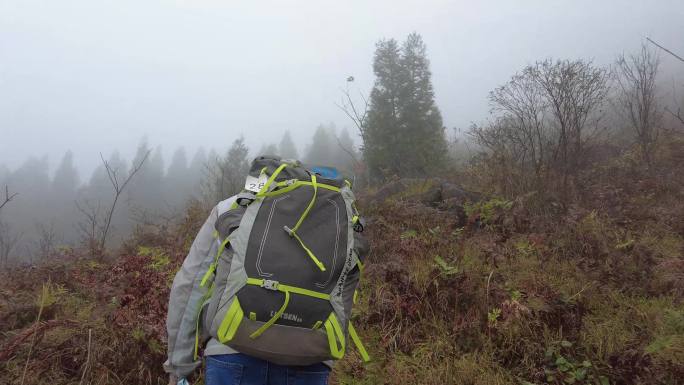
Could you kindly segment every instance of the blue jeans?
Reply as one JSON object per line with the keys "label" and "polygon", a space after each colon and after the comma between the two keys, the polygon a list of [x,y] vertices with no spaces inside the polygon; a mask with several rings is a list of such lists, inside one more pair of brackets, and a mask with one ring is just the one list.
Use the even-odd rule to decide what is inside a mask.
{"label": "blue jeans", "polygon": [[322,363],[315,364],[308,366],[284,366],[278,365],[240,353],[221,355],[206,356],[205,385],[327,385],[330,368]]}

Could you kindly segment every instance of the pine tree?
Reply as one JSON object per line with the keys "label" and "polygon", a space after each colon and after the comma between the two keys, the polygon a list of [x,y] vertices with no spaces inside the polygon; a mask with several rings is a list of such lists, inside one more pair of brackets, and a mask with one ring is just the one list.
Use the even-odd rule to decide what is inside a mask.
{"label": "pine tree", "polygon": [[348,173],[352,171],[355,163],[358,159],[353,140],[350,135],[348,130],[344,127],[340,132],[335,141],[335,146],[334,166],[340,170]]}
{"label": "pine tree", "polygon": [[147,155],[150,150],[146,141],[144,139],[139,146],[135,157],[128,171],[124,174],[119,174],[123,177],[132,171],[133,167],[137,166],[147,156],[146,160],[137,174],[135,178],[131,181],[128,193],[130,207],[132,216],[136,216],[159,213],[164,208],[164,200],[162,183],[164,178],[164,165],[161,148],[157,147],[152,154]]}
{"label": "pine tree", "polygon": [[285,131],[279,145],[279,154],[282,158],[289,159],[298,159],[298,152],[295,144],[292,139],[289,131]]}
{"label": "pine tree", "polygon": [[79,181],[78,173],[73,163],[73,154],[71,151],[67,151],[61,161],[55,172],[52,183],[52,193],[55,198],[64,203],[73,201],[77,187],[78,189]]}
{"label": "pine tree", "polygon": [[10,174],[11,173],[8,167],[3,164],[0,164],[0,185],[4,186],[5,185]]}
{"label": "pine tree", "polygon": [[[94,204],[100,203],[105,206],[112,198],[112,189],[111,184],[107,176],[104,165],[100,164],[93,172],[87,186],[86,186],[81,197]],[[126,162],[121,157],[119,153],[115,151],[110,156],[107,162],[113,170],[117,172],[117,175],[124,175],[127,171]]]}
{"label": "pine tree", "polygon": [[311,144],[305,158],[306,163],[324,166],[332,166],[334,161],[333,156],[337,146],[335,143],[335,125],[333,124],[328,125],[328,126],[321,124],[316,129],[311,140]]}
{"label": "pine tree", "polygon": [[62,240],[68,243],[72,243],[76,241],[78,236],[73,225],[78,220],[78,213],[73,203],[78,199],[76,195],[79,183],[78,173],[73,163],[73,155],[71,151],[67,151],[61,161],[55,172],[52,182],[50,196],[47,198],[53,209],[51,210],[54,216],[54,221],[50,221],[50,226],[46,225],[47,221],[40,223],[41,229],[47,229],[54,230],[52,225],[56,226],[60,233]]}
{"label": "pine tree", "polygon": [[400,98],[400,125],[403,135],[400,137],[403,163],[400,169],[402,175],[418,176],[433,173],[443,166],[447,156],[447,144],[441,114],[434,101],[434,94],[428,60],[426,54],[426,47],[420,35],[412,32],[407,38],[403,45],[400,63],[402,72],[402,90]]}
{"label": "pine tree", "polygon": [[[37,241],[37,235],[34,230],[36,217],[46,221],[53,219],[46,213],[50,213],[52,208],[49,201],[50,182],[49,173],[49,165],[47,156],[39,158],[31,157],[26,161],[8,177],[8,183],[13,191],[19,193],[19,197],[3,208],[2,216],[8,221],[17,233],[23,234],[21,239],[22,247],[26,247],[29,255]],[[1,191],[4,195],[4,184]]]}
{"label": "pine tree", "polygon": [[180,146],[174,153],[164,181],[165,191],[167,200],[170,205],[177,207],[190,197],[192,186],[192,181],[188,166],[188,164],[185,149]]}
{"label": "pine tree", "polygon": [[200,147],[196,152],[189,164],[188,177],[188,183],[191,187],[190,192],[191,195],[197,198],[201,197],[202,191],[202,179],[205,174],[205,170],[207,163],[207,156],[206,152],[204,148]]}
{"label": "pine tree", "polygon": [[248,156],[249,151],[242,136],[234,141],[225,156],[219,157],[213,149],[210,152],[208,163],[205,168],[204,179],[202,182],[202,188],[205,200],[209,203],[214,204],[231,196],[241,191],[244,186],[245,180],[250,164]]}
{"label": "pine tree", "polygon": [[258,154],[261,155],[279,156],[279,150],[277,145],[273,143],[269,144],[264,144],[260,149]]}
{"label": "pine tree", "polygon": [[245,184],[245,179],[250,167],[248,156],[249,151],[242,136],[233,142],[223,162],[223,193],[226,198],[231,195],[235,194],[242,190]]}
{"label": "pine tree", "polygon": [[442,167],[447,156],[447,146],[441,114],[435,103],[428,58],[426,56],[426,47],[419,34],[410,34],[400,49],[395,39],[379,41],[376,47],[373,67],[376,78],[371,94],[363,148],[363,153],[372,177],[377,180],[395,174],[406,176],[419,176],[433,173]]}
{"label": "pine tree", "polygon": [[363,154],[372,178],[379,179],[386,173],[395,171],[399,161],[396,143],[397,136],[401,134],[399,130],[399,97],[401,89],[400,77],[401,73],[400,62],[400,51],[397,41],[393,39],[379,41],[376,45],[373,68],[376,78],[370,97],[370,103],[365,130],[365,140],[363,146]]}

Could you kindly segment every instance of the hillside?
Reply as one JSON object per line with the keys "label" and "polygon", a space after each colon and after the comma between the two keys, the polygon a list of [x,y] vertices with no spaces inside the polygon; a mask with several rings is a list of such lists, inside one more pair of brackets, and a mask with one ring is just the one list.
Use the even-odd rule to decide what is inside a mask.
{"label": "hillside", "polygon": [[[375,361],[363,366],[353,350],[335,369],[331,384],[675,384],[684,378],[684,142],[680,139],[664,144],[659,152],[662,162],[657,170],[643,168],[628,151],[580,174],[581,191],[570,204],[545,204],[533,193],[507,199],[486,193],[479,201],[442,201],[441,197],[426,199],[436,187],[434,180],[410,180],[379,198],[376,190],[359,193],[373,249],[364,272],[360,303],[355,309],[355,323]],[[170,282],[206,213],[199,204],[192,204],[175,227],[145,227],[128,240],[114,260],[92,260],[77,250],[62,250],[43,264],[4,271],[0,277],[0,384],[165,384],[167,380],[160,366],[165,357],[165,309]],[[467,171],[449,176],[453,183],[486,192]]]}

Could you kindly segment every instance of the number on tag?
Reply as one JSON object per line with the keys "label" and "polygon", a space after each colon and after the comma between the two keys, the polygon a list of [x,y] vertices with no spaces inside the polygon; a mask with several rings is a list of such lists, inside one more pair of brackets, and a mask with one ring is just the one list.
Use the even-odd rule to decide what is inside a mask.
{"label": "number on tag", "polygon": [[268,178],[266,174],[261,174],[258,178],[248,175],[246,179],[245,188],[247,190],[258,193],[264,186],[267,182]]}

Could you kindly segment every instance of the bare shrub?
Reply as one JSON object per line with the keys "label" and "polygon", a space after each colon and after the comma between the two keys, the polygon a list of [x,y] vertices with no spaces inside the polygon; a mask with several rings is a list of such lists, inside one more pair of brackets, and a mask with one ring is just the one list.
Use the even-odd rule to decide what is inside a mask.
{"label": "bare shrub", "polygon": [[0,220],[0,268],[8,265],[9,258],[15,249],[17,245],[21,239],[21,234],[15,233],[10,226],[1,219]]}
{"label": "bare shrub", "polygon": [[619,110],[626,119],[634,133],[636,141],[647,164],[652,166],[654,146],[658,138],[660,131],[661,112],[658,103],[656,81],[660,60],[658,55],[646,45],[642,45],[640,52],[629,56],[622,55],[618,57],[616,64],[615,78],[618,92],[616,104]]}
{"label": "bare shrub", "polygon": [[474,125],[469,133],[478,144],[484,148],[488,159],[495,162],[502,170],[502,184],[506,186],[503,190],[508,193],[516,193],[547,188],[549,177],[555,175],[561,176],[561,190],[565,197],[569,186],[569,181],[584,165],[583,159],[586,143],[596,138],[601,131],[597,123],[601,117],[601,109],[608,90],[608,73],[606,69],[595,67],[591,62],[579,60],[573,61],[558,61],[546,60],[527,67],[504,85],[491,92],[489,97],[495,119],[485,126]]}
{"label": "bare shrub", "polygon": [[38,244],[40,256],[42,259],[46,259],[54,254],[57,243],[59,241],[54,221],[50,221],[49,223],[37,223],[36,228],[38,235]]}
{"label": "bare shrub", "polygon": [[112,219],[118,202],[121,195],[134,176],[141,170],[145,162],[149,158],[150,151],[147,151],[137,164],[133,164],[132,168],[124,179],[118,175],[118,169],[113,166],[100,155],[113,191],[113,198],[112,202],[104,214],[100,213],[101,204],[93,205],[86,201],[76,203],[77,210],[85,217],[78,225],[86,245],[88,245],[92,255],[102,257],[111,225]]}
{"label": "bare shrub", "polygon": [[[21,237],[19,234],[14,234],[8,224],[2,221],[0,217],[0,267],[7,265],[9,257],[15,248]],[[6,184],[4,197],[0,206],[0,211],[19,194],[17,193],[11,194],[8,186]]]}

